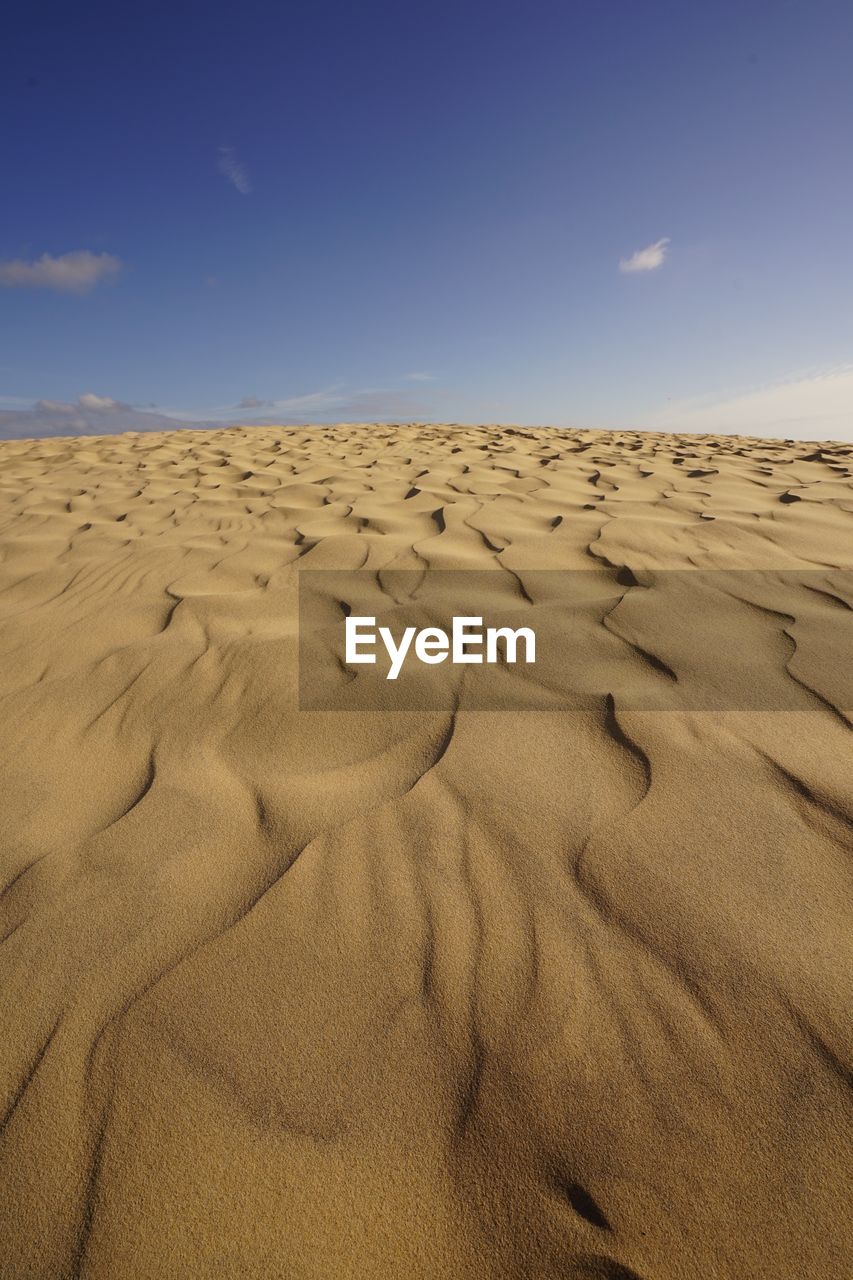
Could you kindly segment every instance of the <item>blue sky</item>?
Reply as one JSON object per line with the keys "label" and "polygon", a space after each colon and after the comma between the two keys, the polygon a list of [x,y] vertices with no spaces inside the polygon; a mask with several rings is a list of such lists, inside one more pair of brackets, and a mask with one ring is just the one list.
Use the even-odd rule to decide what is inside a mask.
{"label": "blue sky", "polygon": [[[4,74],[0,88],[4,176],[0,218],[0,408],[25,413],[36,400],[67,406],[44,411],[80,423],[117,402],[187,419],[316,421],[391,418],[629,426],[708,426],[807,436],[853,433],[853,5],[822,0],[716,4],[609,2],[306,3],[22,5],[15,0],[3,20]],[[657,245],[638,270],[624,270],[635,253]]]}

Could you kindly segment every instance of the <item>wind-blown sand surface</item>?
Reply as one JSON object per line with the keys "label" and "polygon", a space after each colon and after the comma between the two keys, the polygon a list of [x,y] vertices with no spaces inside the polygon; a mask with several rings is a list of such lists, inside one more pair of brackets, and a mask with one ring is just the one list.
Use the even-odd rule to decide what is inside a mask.
{"label": "wind-blown sand surface", "polygon": [[[850,872],[853,757],[848,710],[833,704],[831,663],[810,675],[808,628],[846,624],[853,601],[840,590],[813,592],[807,616],[777,620],[765,662],[796,673],[809,704],[796,711],[631,712],[612,699],[589,711],[410,715],[300,711],[297,702],[297,577],[304,568],[586,569],[607,579],[661,568],[853,569],[851,447],[700,437],[482,428],[351,426],[326,429],[257,428],[0,444],[0,994],[0,1273],[5,1278],[480,1278],[642,1280],[844,1277],[850,1274]],[[694,659],[710,671],[732,659],[724,647],[704,648],[697,616]]]}

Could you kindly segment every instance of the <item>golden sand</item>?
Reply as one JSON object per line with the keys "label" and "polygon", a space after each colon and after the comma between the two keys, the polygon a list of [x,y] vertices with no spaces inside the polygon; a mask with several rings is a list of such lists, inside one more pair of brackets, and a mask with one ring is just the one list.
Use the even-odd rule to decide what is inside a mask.
{"label": "golden sand", "polygon": [[[655,714],[602,705],[589,712],[396,715],[300,711],[296,703],[297,577],[304,568],[592,569],[853,568],[851,447],[720,438],[485,428],[357,426],[322,429],[253,428],[0,444],[0,1056],[0,1274],[7,1280],[192,1280],[220,1278],[491,1280],[841,1280],[853,1271],[848,1198],[853,1170],[849,1103],[853,758],[849,721],[826,690],[801,711]],[[832,593],[814,599],[817,621],[853,605]],[[700,648],[696,651],[708,669],[731,660],[725,647]],[[784,664],[784,650],[770,644],[765,662]]]}

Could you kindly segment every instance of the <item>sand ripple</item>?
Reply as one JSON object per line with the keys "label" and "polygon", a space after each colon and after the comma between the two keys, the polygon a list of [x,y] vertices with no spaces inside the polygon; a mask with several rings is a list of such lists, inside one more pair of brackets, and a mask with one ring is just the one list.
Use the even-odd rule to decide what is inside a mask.
{"label": "sand ripple", "polygon": [[[588,712],[431,715],[301,712],[296,708],[297,578],[301,568],[436,569],[586,569],[605,578],[663,568],[853,569],[853,460],[850,447],[701,437],[425,426],[347,426],[330,429],[258,428],[0,444],[0,1116],[0,1274],[13,1280],[233,1277],[672,1280],[845,1277],[853,1268],[846,1199],[851,1177],[849,860],[853,843],[853,746],[828,675],[779,645],[765,655],[818,692],[802,711],[655,714],[625,710],[612,697]],[[853,599],[818,592],[796,627],[838,626]],[[728,655],[699,649],[708,671]]]}

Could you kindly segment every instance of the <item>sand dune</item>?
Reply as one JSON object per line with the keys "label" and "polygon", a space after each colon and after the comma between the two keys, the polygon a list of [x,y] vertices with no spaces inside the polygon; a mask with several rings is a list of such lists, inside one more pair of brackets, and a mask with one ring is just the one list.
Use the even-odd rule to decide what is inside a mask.
{"label": "sand dune", "polygon": [[[0,444],[0,1116],[0,1275],[11,1280],[283,1277],[661,1280],[843,1278],[853,1271],[848,1202],[853,1166],[850,1107],[853,748],[840,680],[852,664],[853,448],[725,438],[493,428],[360,425],[309,429],[253,428]],[[672,569],[807,571],[829,576],[795,604],[742,601],[749,650],[803,699],[795,710],[637,711],[604,697],[585,710],[412,714],[299,710],[297,674],[299,572],[317,569],[492,569],[507,577],[548,569],[584,570],[608,599],[628,593],[625,576]],[[662,609],[635,624],[656,631],[632,649],[666,652],[680,688],[732,661],[725,644],[703,642],[702,624],[673,639]]]}

